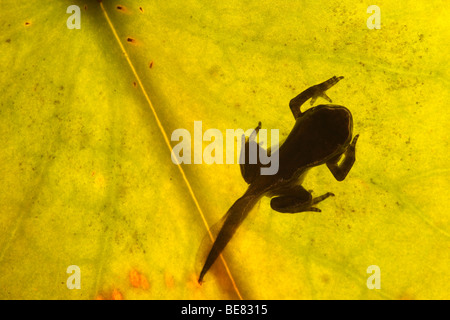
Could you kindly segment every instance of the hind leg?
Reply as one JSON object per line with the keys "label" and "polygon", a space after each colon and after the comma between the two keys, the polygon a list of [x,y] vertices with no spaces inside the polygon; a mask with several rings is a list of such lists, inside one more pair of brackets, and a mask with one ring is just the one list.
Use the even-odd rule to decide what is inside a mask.
{"label": "hind leg", "polygon": [[329,192],[325,194],[318,197],[313,198],[310,192],[309,192],[299,185],[295,186],[286,190],[276,197],[272,198],[271,203],[271,207],[272,209],[281,213],[296,213],[308,211],[321,212],[321,210],[313,206],[331,196],[334,196],[334,194]]}
{"label": "hind leg", "polygon": [[241,174],[245,181],[250,184],[260,175],[260,171],[261,165],[259,157],[261,146],[256,142],[256,138],[261,127],[261,122],[259,122],[258,125],[251,134],[250,136],[245,138],[245,142],[241,151],[240,160],[240,166]]}

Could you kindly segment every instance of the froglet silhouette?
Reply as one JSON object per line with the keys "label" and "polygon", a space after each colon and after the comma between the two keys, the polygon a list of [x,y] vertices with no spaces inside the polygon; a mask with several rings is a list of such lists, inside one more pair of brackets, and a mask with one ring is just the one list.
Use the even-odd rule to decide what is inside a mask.
{"label": "froglet silhouette", "polygon": [[[315,205],[334,194],[330,192],[313,198],[310,192],[303,188],[301,184],[308,170],[313,167],[326,164],[336,180],[340,181],[344,180],[355,162],[355,147],[359,134],[352,139],[353,123],[351,112],[344,106],[332,104],[318,105],[303,112],[299,109],[307,100],[311,98],[311,106],[320,97],[332,102],[324,92],[344,78],[334,76],[328,80],[310,87],[291,100],[289,105],[295,120],[295,125],[283,144],[274,152],[278,152],[279,166],[278,172],[273,175],[261,175],[260,170],[263,165],[260,161],[252,165],[248,160],[248,156],[240,165],[241,173],[244,179],[249,185],[245,193],[233,204],[224,217],[224,223],[218,234],[206,259],[198,280],[201,284],[205,275],[229,242],[238,228],[258,201],[264,196],[272,198],[270,204],[273,210],[283,213],[297,213],[307,211],[321,212]],[[261,148],[254,139],[261,127],[260,122],[252,134],[245,141],[245,153],[247,157],[251,143],[257,144],[256,148]]]}

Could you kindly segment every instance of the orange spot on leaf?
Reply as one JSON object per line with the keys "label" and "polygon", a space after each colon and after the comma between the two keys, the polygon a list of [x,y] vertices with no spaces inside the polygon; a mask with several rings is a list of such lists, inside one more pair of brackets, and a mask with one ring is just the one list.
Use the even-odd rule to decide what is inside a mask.
{"label": "orange spot on leaf", "polygon": [[131,285],[136,288],[140,287],[140,277],[139,273],[136,270],[132,270],[129,275],[129,280]]}
{"label": "orange spot on leaf", "polygon": [[194,288],[197,289],[201,288],[202,287],[201,283],[198,282],[198,276],[197,274],[193,274],[192,273],[191,278],[189,282],[189,286]]}
{"label": "orange spot on leaf", "polygon": [[129,275],[129,280],[131,285],[135,288],[141,288],[145,290],[148,290],[150,287],[149,281],[148,280],[144,275],[140,273],[136,270],[132,270]]}
{"label": "orange spot on leaf", "polygon": [[165,275],[165,284],[167,288],[173,288],[174,286],[174,280],[173,276],[167,273]]}
{"label": "orange spot on leaf", "polygon": [[112,293],[112,300],[123,300],[123,297],[121,293],[118,289],[114,289]]}
{"label": "orange spot on leaf", "polygon": [[145,290],[148,290],[150,287],[150,285],[147,279],[144,275],[141,274],[140,276],[141,288]]}

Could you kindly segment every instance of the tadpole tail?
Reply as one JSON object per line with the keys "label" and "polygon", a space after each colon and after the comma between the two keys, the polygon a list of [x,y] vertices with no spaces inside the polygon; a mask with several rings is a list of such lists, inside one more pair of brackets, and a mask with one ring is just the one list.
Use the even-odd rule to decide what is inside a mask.
{"label": "tadpole tail", "polygon": [[200,274],[198,281],[200,284],[203,280],[203,278],[207,272],[219,256],[231,239],[238,228],[261,197],[262,196],[253,194],[248,191],[232,205],[228,211],[222,227],[218,234],[216,239],[206,259],[206,261]]}

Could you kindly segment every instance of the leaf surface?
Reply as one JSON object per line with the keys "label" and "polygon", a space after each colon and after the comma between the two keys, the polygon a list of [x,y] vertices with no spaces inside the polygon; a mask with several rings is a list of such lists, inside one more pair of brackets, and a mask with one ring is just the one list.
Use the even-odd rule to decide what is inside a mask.
{"label": "leaf surface", "polygon": [[[448,140],[449,115],[445,108],[449,97],[448,45],[450,13],[444,2],[380,1],[382,18],[380,30],[368,30],[366,4],[348,0],[334,5],[320,0],[310,4],[288,1],[235,1],[203,3],[199,1],[141,3],[134,1],[72,1],[81,8],[81,30],[66,28],[68,2],[39,5],[25,1],[6,1],[0,13],[0,133],[4,142],[0,158],[0,297],[4,299],[235,299],[239,296],[223,266],[219,261],[207,275],[202,286],[197,285],[199,249],[207,233],[199,207],[209,225],[216,223],[246,188],[237,164],[182,165],[183,174],[171,160],[166,138],[176,129],[185,128],[193,134],[194,121],[202,121],[203,130],[217,127],[225,136],[226,129],[253,129],[260,120],[264,128],[279,128],[281,140],[287,136],[294,123],[288,106],[289,100],[306,88],[336,75],[346,78],[328,92],[334,103],[347,106],[354,115],[354,132],[360,134],[356,162],[345,182],[336,182],[325,166],[311,169],[304,184],[317,195],[330,191],[337,195],[319,204],[322,212],[285,215],[271,211],[267,197],[251,212],[223,254],[240,295],[245,299],[437,299],[448,298],[449,282],[445,281],[449,259]],[[66,269],[73,264],[81,268],[81,290],[68,290]],[[369,265],[381,267],[381,290],[369,290],[366,285]]]}

